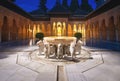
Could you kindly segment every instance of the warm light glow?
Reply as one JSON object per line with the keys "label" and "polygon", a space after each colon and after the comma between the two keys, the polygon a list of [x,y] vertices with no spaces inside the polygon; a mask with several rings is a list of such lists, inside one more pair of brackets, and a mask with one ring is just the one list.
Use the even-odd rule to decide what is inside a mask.
{"label": "warm light glow", "polygon": [[44,41],[48,41],[47,42],[56,44],[60,43],[65,44],[69,44],[73,41],[76,41],[76,37],[72,37],[62,36],[58,37],[56,36],[53,36],[49,37],[44,37]]}
{"label": "warm light glow", "polygon": [[56,35],[56,23],[54,21],[53,26],[53,35]]}
{"label": "warm light glow", "polygon": [[54,21],[53,26],[55,26],[56,25]]}
{"label": "warm light glow", "polygon": [[32,32],[31,27],[30,29],[30,24],[29,27],[28,31],[31,32]]}
{"label": "warm light glow", "polygon": [[29,28],[29,32],[32,32],[31,28],[30,30]]}
{"label": "warm light glow", "polygon": [[72,36],[73,32],[72,34],[72,28],[70,24],[68,24],[68,29],[67,33],[68,31],[68,36]]}
{"label": "warm light glow", "polygon": [[79,24],[78,28],[78,32],[79,32],[83,31],[81,29],[81,24]]}
{"label": "warm light glow", "polygon": [[57,22],[57,27],[58,27],[62,25],[61,22]]}
{"label": "warm light glow", "polygon": [[33,30],[33,36],[35,39],[36,29],[36,25],[34,23]]}
{"label": "warm light glow", "polygon": [[74,23],[74,27],[73,31],[76,32],[77,32],[77,29],[75,24]]}
{"label": "warm light glow", "polygon": [[29,46],[32,46],[32,38],[29,42]]}
{"label": "warm light glow", "polygon": [[57,36],[62,36],[62,23],[61,22],[57,22]]}
{"label": "warm light glow", "polygon": [[84,38],[85,36],[85,24],[82,24],[82,34]]}
{"label": "warm light glow", "polygon": [[63,28],[59,27],[57,29],[57,35],[60,36],[62,35],[62,29]]}
{"label": "warm light glow", "polygon": [[38,23],[37,28],[37,32],[41,32],[40,25]]}
{"label": "warm light glow", "polygon": [[63,23],[63,27],[62,34],[65,35],[66,33],[66,25],[64,21]]}
{"label": "warm light glow", "polygon": [[46,30],[45,31],[45,26],[42,22],[42,26],[41,24],[42,30],[41,28],[42,31],[40,32],[44,32],[44,35]]}
{"label": "warm light glow", "polygon": [[[62,26],[62,23],[60,22],[55,23],[57,22],[53,22],[53,35],[56,36],[62,36],[62,35],[64,32],[64,28]],[[64,27],[65,25],[65,23],[63,23]]]}

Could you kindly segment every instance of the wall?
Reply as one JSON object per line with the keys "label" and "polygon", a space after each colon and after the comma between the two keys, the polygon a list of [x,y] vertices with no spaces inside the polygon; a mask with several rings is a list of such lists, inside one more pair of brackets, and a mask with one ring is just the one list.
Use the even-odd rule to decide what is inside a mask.
{"label": "wall", "polygon": [[87,20],[86,23],[86,41],[87,45],[99,47],[113,49],[120,50],[120,6],[117,6],[117,7],[110,9],[110,10],[103,13]]}
{"label": "wall", "polygon": [[9,41],[22,40],[29,38],[30,38],[29,33],[31,32],[28,31],[30,23],[31,25],[32,23],[32,21],[16,13],[11,11],[8,9],[4,7],[0,6],[0,42],[5,42]]}

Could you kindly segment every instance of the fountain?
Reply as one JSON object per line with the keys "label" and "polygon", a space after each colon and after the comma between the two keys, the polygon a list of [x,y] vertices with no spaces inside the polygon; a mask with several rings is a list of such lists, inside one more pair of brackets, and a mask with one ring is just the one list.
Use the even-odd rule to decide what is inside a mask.
{"label": "fountain", "polygon": [[76,38],[74,37],[61,36],[51,36],[49,37],[44,37],[44,41],[49,42],[51,44],[55,44],[56,45],[60,43],[63,44],[69,44],[74,41],[76,41]]}

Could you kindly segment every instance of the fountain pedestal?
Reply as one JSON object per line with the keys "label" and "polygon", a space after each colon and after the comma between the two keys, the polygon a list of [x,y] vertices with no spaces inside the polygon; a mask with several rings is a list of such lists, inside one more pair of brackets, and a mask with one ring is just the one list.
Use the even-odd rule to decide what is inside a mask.
{"label": "fountain pedestal", "polygon": [[44,41],[45,41],[51,44],[56,44],[54,45],[60,44],[60,43],[64,45],[69,44],[74,41],[76,41],[76,38],[74,37],[67,37],[63,36],[59,37],[53,37],[55,36],[51,37],[53,36],[49,37],[44,37]]}

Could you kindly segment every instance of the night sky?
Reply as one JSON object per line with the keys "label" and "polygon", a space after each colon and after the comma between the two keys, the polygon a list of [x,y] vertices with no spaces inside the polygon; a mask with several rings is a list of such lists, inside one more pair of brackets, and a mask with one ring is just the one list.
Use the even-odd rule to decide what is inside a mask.
{"label": "night sky", "polygon": [[[22,8],[24,10],[28,12],[30,12],[37,9],[39,4],[39,0],[16,0],[15,4],[16,4]],[[50,9],[55,5],[56,1],[57,0],[47,0],[47,4],[46,5],[48,9]],[[91,5],[94,10],[96,6],[96,5],[94,1],[95,0],[89,0],[89,4]],[[71,0],[68,0],[68,4],[70,4]],[[79,4],[81,4],[81,0],[79,0]],[[62,3],[62,0],[61,1]]]}

